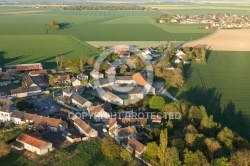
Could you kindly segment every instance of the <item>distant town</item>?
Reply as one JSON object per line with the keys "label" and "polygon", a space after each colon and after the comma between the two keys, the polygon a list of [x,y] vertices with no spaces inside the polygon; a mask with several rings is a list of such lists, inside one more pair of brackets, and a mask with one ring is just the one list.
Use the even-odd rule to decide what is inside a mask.
{"label": "distant town", "polygon": [[223,28],[245,28],[250,27],[250,16],[248,15],[227,14],[194,14],[190,15],[184,14],[186,15],[181,14],[177,14],[173,15],[166,14],[161,16],[161,18],[157,19],[156,18],[156,22],[163,24],[165,23],[178,24],[205,24],[205,29],[217,28],[221,26]]}

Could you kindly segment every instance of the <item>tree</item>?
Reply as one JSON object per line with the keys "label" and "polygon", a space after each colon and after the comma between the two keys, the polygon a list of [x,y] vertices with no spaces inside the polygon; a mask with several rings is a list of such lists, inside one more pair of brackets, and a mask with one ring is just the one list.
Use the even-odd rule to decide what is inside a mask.
{"label": "tree", "polygon": [[185,142],[180,138],[172,140],[172,144],[171,142],[172,146],[173,147],[174,147],[180,152],[182,152],[185,148]]}
{"label": "tree", "polygon": [[135,166],[139,165],[138,164],[138,162],[137,161],[133,159],[132,155],[125,149],[122,149],[120,153],[120,157],[122,158],[125,163],[126,161],[126,165]]}
{"label": "tree", "polygon": [[0,140],[0,158],[1,158],[7,155],[8,153],[9,155],[10,149],[6,143],[4,141]]}
{"label": "tree", "polygon": [[54,79],[54,75],[50,74],[49,75],[49,85],[52,87],[56,86],[55,85]]}
{"label": "tree", "polygon": [[230,165],[245,166],[249,166],[250,164],[250,150],[244,149],[243,149],[236,151],[237,152],[231,154],[230,161]]}
{"label": "tree", "polygon": [[171,42],[169,46],[169,48],[172,55],[174,53],[176,48],[175,49],[175,44]]}
{"label": "tree", "polygon": [[152,109],[156,109],[160,110],[164,107],[166,102],[165,103],[165,99],[161,96],[154,96],[150,99],[149,103],[149,107]]}
{"label": "tree", "polygon": [[112,54],[111,59],[114,61],[118,60],[119,58],[117,54]]}
{"label": "tree", "polygon": [[168,137],[167,129],[163,129],[165,130],[161,130],[160,137],[160,142],[158,150],[158,157],[160,161],[160,165],[163,166],[165,165],[166,161],[166,160],[165,156],[167,151]]}
{"label": "tree", "polygon": [[16,107],[21,111],[22,111],[29,107],[29,102],[25,99],[23,98],[19,98],[15,101],[14,106]]}
{"label": "tree", "polygon": [[187,154],[185,154],[184,165],[187,166],[209,166],[209,164],[206,158],[202,152],[198,150],[194,152],[190,151],[189,150]]}
{"label": "tree", "polygon": [[234,134],[232,131],[233,130],[231,130],[226,127],[224,127],[218,134],[216,138],[217,138],[217,140],[225,145],[228,151],[231,151],[229,152],[233,151],[234,147],[233,146],[233,140],[235,135]]}
{"label": "tree", "polygon": [[50,28],[53,30],[58,30],[60,28],[58,23],[56,21],[52,20],[50,22]]}
{"label": "tree", "polygon": [[168,166],[180,166],[181,164],[181,162],[179,158],[179,154],[176,148],[174,147],[170,148],[167,148],[166,161],[165,165]]}
{"label": "tree", "polygon": [[158,163],[158,159],[157,158],[158,156],[156,152],[158,150],[158,146],[156,142],[150,142],[152,143],[148,143],[147,146],[146,150],[143,154],[143,159],[151,163]]}
{"label": "tree", "polygon": [[112,158],[116,158],[120,156],[121,147],[110,137],[106,137],[108,138],[104,138],[101,143],[101,148],[103,152],[104,155],[108,157],[114,159]]}
{"label": "tree", "polygon": [[57,64],[57,67],[59,67],[59,63],[60,61],[59,56],[56,56],[55,60]]}
{"label": "tree", "polygon": [[211,166],[230,166],[230,165],[227,158],[223,157],[219,158],[217,158],[211,161]]}
{"label": "tree", "polygon": [[88,60],[88,64],[91,66],[93,66],[95,62],[95,58],[92,56],[93,57],[89,57]]}
{"label": "tree", "polygon": [[84,70],[84,59],[82,58],[80,58],[79,66],[80,72],[83,72]]}
{"label": "tree", "polygon": [[220,149],[222,148],[219,142],[213,138],[206,138],[205,141],[204,141],[209,151],[209,156],[211,159],[214,158],[215,153]]}

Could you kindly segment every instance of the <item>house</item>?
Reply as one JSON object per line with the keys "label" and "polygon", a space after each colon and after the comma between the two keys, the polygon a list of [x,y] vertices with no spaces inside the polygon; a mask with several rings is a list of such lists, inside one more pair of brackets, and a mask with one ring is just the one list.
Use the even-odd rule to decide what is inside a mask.
{"label": "house", "polygon": [[77,79],[81,81],[88,80],[88,75],[84,74],[85,73],[81,73],[77,75]]}
{"label": "house", "polygon": [[3,122],[10,121],[12,112],[15,110],[18,110],[13,106],[13,102],[11,100],[5,99],[0,98],[0,122]]}
{"label": "house", "polygon": [[11,119],[9,120],[16,124],[21,125],[27,122],[22,120],[24,119],[22,119],[25,112],[16,110],[14,110],[11,115],[10,117]]}
{"label": "house", "polygon": [[103,92],[102,93],[100,88],[97,88],[98,94],[99,92],[99,97],[103,99],[104,101],[112,103],[119,105],[123,105],[123,99],[122,99],[116,95],[108,91],[104,92],[102,89]]}
{"label": "house", "polygon": [[140,128],[143,126],[146,126],[147,124],[147,118],[121,118],[123,119],[118,119],[118,123],[122,126],[125,127],[130,126],[134,126]]}
{"label": "house", "polygon": [[98,136],[98,132],[91,127],[81,119],[77,118],[74,120],[74,125],[78,131],[82,134],[83,134],[88,137],[96,137]]}
{"label": "house", "polygon": [[121,58],[129,58],[130,56],[130,52],[128,51],[122,50],[119,54],[118,56]]}
{"label": "house", "polygon": [[6,72],[13,73],[25,72],[29,71],[42,70],[43,68],[41,63],[35,63],[31,64],[23,64],[11,65],[7,65],[5,66]]}
{"label": "house", "polygon": [[98,71],[94,70],[90,72],[90,76],[94,78],[95,79],[105,78],[104,77],[104,75]]}
{"label": "house", "polygon": [[55,79],[54,77],[54,82],[58,84],[61,83],[62,84],[71,83],[70,77],[68,73],[67,75],[58,75]]}
{"label": "house", "polygon": [[81,84],[80,80],[79,80],[74,77],[72,77],[70,81],[71,81],[72,86],[80,86]]}
{"label": "house", "polygon": [[23,144],[23,148],[27,150],[35,153],[39,155],[43,155],[53,150],[52,143],[29,135],[23,133],[19,135],[16,139],[16,141],[22,144]]}
{"label": "house", "polygon": [[133,78],[133,79],[137,85],[138,86],[142,86],[144,89],[140,92],[143,92],[144,95],[150,94],[154,95],[155,93],[155,88],[150,85],[147,81],[145,77],[140,73],[136,73],[132,76]]}
{"label": "house", "polygon": [[114,118],[110,118],[109,121],[108,125],[109,129],[109,135],[113,138],[119,143],[121,143],[122,140],[128,138],[128,137],[132,137],[137,138],[137,135],[138,133],[135,127],[136,126],[131,126],[123,127],[118,123],[118,119]]}
{"label": "house", "polygon": [[31,71],[29,73],[30,76],[46,76],[47,74],[47,72],[44,68],[43,70],[39,70]]}
{"label": "house", "polygon": [[9,73],[7,72],[0,72],[0,88],[2,86],[6,86],[11,84],[11,78]]}
{"label": "house", "polygon": [[72,94],[74,92],[78,94],[81,94],[85,87],[83,86],[71,86],[69,87],[68,87],[62,90],[63,92],[63,96],[68,96],[69,98]]}
{"label": "house", "polygon": [[90,106],[91,105],[93,104],[76,93],[74,91],[70,97],[72,101],[73,105],[74,104],[79,108],[86,108]]}
{"label": "house", "polygon": [[129,139],[124,139],[122,145],[125,148],[135,156],[135,157],[140,158],[141,158],[141,157],[143,153],[146,149],[146,146],[141,143],[134,138],[127,138]]}
{"label": "house", "polygon": [[49,87],[49,86],[48,82],[44,76],[31,76],[28,74],[24,76],[23,80],[25,83],[27,87],[34,87],[38,86],[42,88]]}
{"label": "house", "polygon": [[14,97],[22,97],[33,96],[37,95],[41,93],[41,88],[36,86],[32,87],[20,87],[16,89],[12,89],[11,92],[11,96]]}
{"label": "house", "polygon": [[55,132],[61,131],[65,131],[68,127],[68,123],[59,119],[52,118],[38,115],[34,114],[27,113],[20,111],[14,111],[11,115],[11,119],[13,123],[17,124],[21,124],[28,123],[30,127],[37,129],[41,128],[42,127],[47,129],[48,130]]}
{"label": "house", "polygon": [[105,71],[106,74],[111,75],[115,75],[116,73],[116,69],[113,67],[112,67]]}
{"label": "house", "polygon": [[94,121],[106,121],[110,118],[110,114],[104,110],[104,106],[100,104],[99,104],[95,106],[89,106],[87,109],[88,112],[91,118],[93,118]]}

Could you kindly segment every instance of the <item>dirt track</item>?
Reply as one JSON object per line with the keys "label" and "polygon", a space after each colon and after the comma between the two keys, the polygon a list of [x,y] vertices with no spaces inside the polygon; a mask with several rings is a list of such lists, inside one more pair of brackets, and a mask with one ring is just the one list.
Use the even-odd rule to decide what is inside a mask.
{"label": "dirt track", "polygon": [[191,42],[186,43],[184,46],[195,46],[199,44],[205,44],[208,46],[206,47],[211,47],[211,49],[216,50],[235,51],[250,51],[250,29],[221,29],[213,35],[207,37],[200,40],[198,40]]}

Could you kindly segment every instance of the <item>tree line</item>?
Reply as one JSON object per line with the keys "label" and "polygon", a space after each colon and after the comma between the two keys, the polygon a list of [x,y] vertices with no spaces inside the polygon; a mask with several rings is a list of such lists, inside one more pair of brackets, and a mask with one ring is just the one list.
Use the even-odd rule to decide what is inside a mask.
{"label": "tree line", "polygon": [[64,10],[143,10],[147,9],[145,7],[131,4],[86,4],[84,5],[80,5],[68,6],[61,8]]}
{"label": "tree line", "polygon": [[233,165],[242,166],[250,165],[250,143],[242,137],[236,132],[233,131],[226,126],[222,126],[221,124],[214,121],[213,115],[208,115],[205,107],[193,105],[192,103],[182,100],[178,103],[174,102],[168,103],[160,96],[153,96],[146,99],[135,104],[138,106],[142,105],[147,107],[147,111],[150,108],[157,112],[160,111],[163,113],[177,112],[182,115],[181,119],[170,120],[169,117],[163,117],[163,122],[157,127],[152,129],[145,126],[143,129],[148,135],[147,139],[139,140],[148,146],[147,147],[143,155],[143,159],[154,166],[179,166],[183,165],[188,166],[229,166]]}

